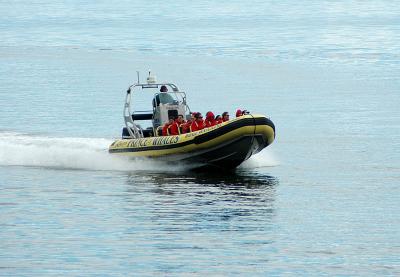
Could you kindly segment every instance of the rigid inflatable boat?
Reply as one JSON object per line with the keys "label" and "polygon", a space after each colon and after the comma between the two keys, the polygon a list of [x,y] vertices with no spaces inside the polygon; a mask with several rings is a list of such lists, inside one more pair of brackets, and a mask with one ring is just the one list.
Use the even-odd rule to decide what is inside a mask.
{"label": "rigid inflatable boat", "polygon": [[[125,100],[124,113],[125,126],[122,133],[122,138],[115,141],[109,146],[109,152],[113,154],[124,155],[131,157],[140,157],[155,158],[168,161],[186,162],[196,167],[210,166],[231,169],[237,166],[272,143],[275,138],[275,127],[272,121],[263,115],[249,113],[231,120],[198,131],[170,136],[161,136],[161,128],[163,123],[167,122],[169,117],[181,114],[190,119],[190,109],[186,102],[186,93],[179,90],[177,86],[171,83],[157,83],[150,72],[146,83],[140,83],[138,75],[138,82],[128,88]],[[131,102],[135,89],[153,90],[152,99],[152,111],[137,111],[131,112]],[[158,92],[163,85],[171,89],[166,92]],[[151,123],[149,127],[142,127],[143,122]]]}

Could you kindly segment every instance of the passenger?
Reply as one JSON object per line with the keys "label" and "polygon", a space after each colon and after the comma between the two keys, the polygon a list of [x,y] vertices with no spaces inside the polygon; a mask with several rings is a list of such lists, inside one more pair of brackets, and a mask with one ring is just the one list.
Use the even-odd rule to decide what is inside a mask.
{"label": "passenger", "polygon": [[173,124],[174,120],[174,117],[170,116],[172,117],[169,117],[169,121],[165,123],[162,129],[162,136],[168,136],[169,134],[169,127]]}
{"label": "passenger", "polygon": [[215,125],[217,124],[213,113],[210,111],[206,113],[206,117],[205,122],[206,127],[216,126]]}
{"label": "passenger", "polygon": [[190,127],[192,123],[194,120],[194,116],[195,112],[191,112],[190,115],[191,115],[191,119],[187,120],[183,125],[182,123],[182,133],[189,133],[190,131]]}
{"label": "passenger", "polygon": [[203,119],[203,115],[202,117],[201,113],[197,113],[193,116],[195,117],[195,121],[193,121],[190,127],[190,131],[192,132],[204,129],[206,127],[204,122]]}
{"label": "passenger", "polygon": [[183,115],[179,114],[181,115],[178,115],[177,121],[179,126],[179,133],[182,134],[183,134],[183,128],[186,123],[186,122]]}
{"label": "passenger", "polygon": [[218,114],[215,118],[216,122],[216,124],[219,124],[223,122],[222,117],[219,115]]}
{"label": "passenger", "polygon": [[229,121],[229,113],[227,112],[223,112],[222,115],[222,121],[224,122]]}
{"label": "passenger", "polygon": [[177,119],[169,126],[169,134],[172,135],[180,135],[181,133],[180,126],[184,123],[183,116],[184,115],[178,115]]}
{"label": "passenger", "polygon": [[239,108],[236,112],[236,117],[238,117],[242,116],[242,112]]}
{"label": "passenger", "polygon": [[182,124],[186,122],[183,115],[181,114],[179,114],[178,117],[178,121],[181,125]]}
{"label": "passenger", "polygon": [[187,121],[180,126],[181,132],[183,134],[190,132],[190,127],[191,121],[189,120]]}
{"label": "passenger", "polygon": [[160,92],[168,92],[168,88],[164,85],[162,85],[160,89]]}

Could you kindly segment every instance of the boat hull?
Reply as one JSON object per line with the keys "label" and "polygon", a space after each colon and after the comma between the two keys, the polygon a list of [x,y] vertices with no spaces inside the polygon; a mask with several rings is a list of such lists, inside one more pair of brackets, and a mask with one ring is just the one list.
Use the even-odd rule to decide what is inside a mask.
{"label": "boat hull", "polygon": [[195,132],[174,136],[133,139],[123,139],[113,142],[110,146],[109,153],[133,157],[140,157],[155,158],[168,161],[180,161],[201,167],[204,166],[210,166],[228,169],[236,168],[240,164],[272,143],[275,138],[275,127],[271,120],[262,115],[250,115],[250,114]]}

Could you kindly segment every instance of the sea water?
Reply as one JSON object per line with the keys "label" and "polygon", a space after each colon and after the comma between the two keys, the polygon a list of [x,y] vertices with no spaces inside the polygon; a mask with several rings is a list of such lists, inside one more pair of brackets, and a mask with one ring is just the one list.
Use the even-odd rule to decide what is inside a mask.
{"label": "sea water", "polygon": [[[22,1],[0,1],[0,276],[151,276],[155,275],[180,276],[194,275],[295,276],[395,276],[400,274],[400,94],[400,5],[395,1],[191,1],[95,1]],[[228,110],[232,116],[237,108],[267,115],[276,124],[277,138],[272,145],[240,166],[234,174],[192,172],[187,164],[168,164],[145,160],[132,161],[107,154],[107,146],[121,134],[123,101],[127,87],[136,81],[136,70],[144,80],[149,69],[162,81],[171,81],[187,92],[190,109],[204,113],[211,109],[216,115]]]}

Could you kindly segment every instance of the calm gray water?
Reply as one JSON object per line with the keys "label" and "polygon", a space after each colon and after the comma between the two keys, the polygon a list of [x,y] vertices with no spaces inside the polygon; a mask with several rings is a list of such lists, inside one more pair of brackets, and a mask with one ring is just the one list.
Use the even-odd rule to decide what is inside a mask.
{"label": "calm gray water", "polygon": [[[287,1],[207,1],[197,2],[133,1],[0,1],[0,276],[185,276],[189,275],[298,276],[400,276],[400,54],[400,5],[395,1]],[[143,80],[147,69],[151,69],[160,81],[173,81],[187,93],[192,110],[221,112],[243,108],[270,116],[277,128],[277,138],[273,145],[248,161],[233,174],[193,173],[183,164],[165,164],[152,161],[129,161],[107,155],[107,146],[121,133],[124,92],[136,79],[136,71],[141,70]]]}

